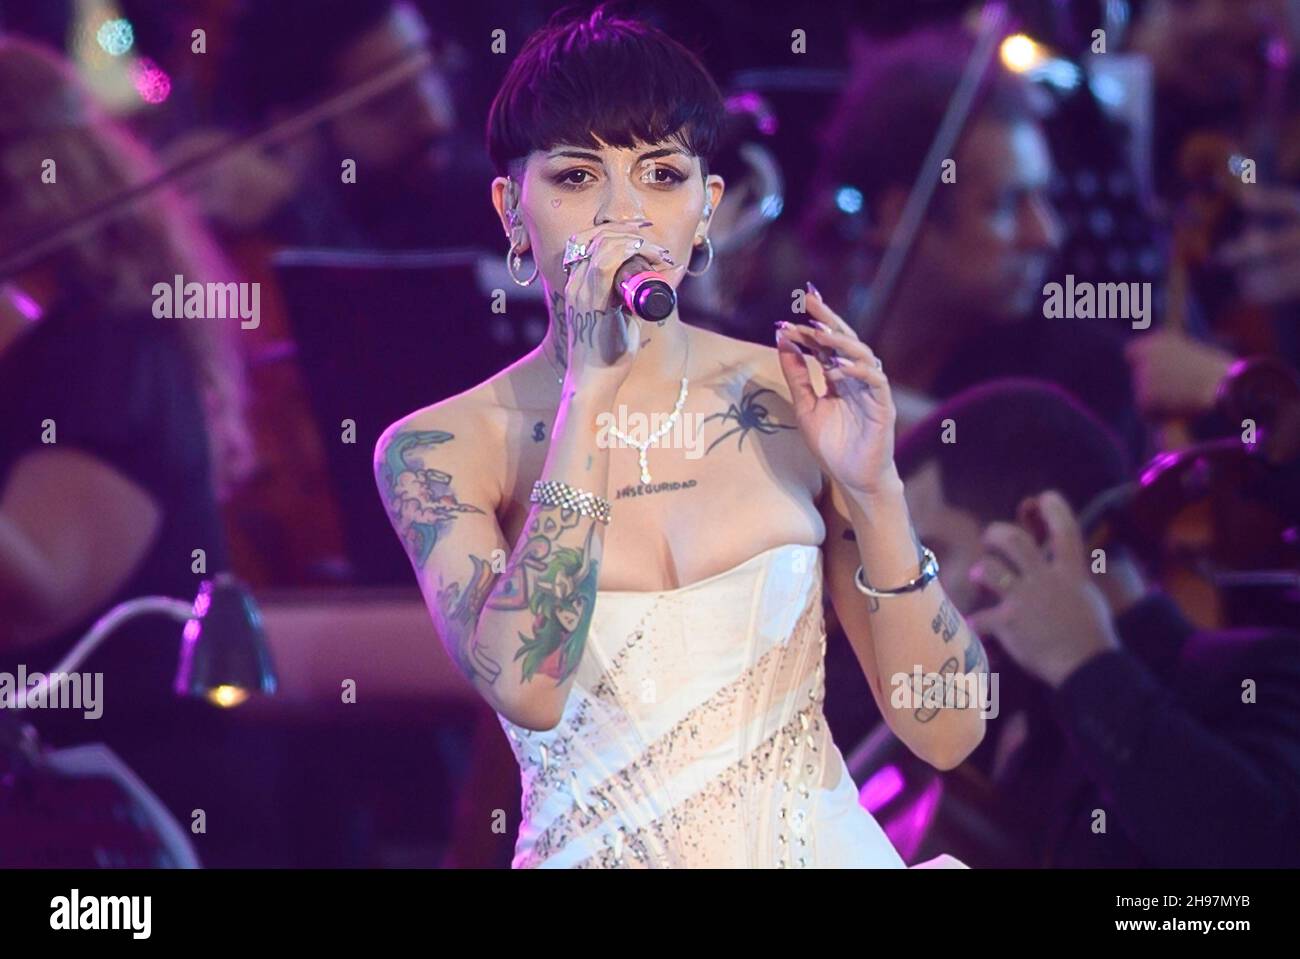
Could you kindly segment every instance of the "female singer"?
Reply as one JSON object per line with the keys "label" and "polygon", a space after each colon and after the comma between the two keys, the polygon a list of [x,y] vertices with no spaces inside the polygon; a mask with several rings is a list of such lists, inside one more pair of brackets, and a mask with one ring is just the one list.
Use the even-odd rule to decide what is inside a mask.
{"label": "female singer", "polygon": [[915,540],[892,456],[895,411],[881,363],[813,289],[793,293],[810,320],[777,323],[775,350],[690,327],[674,311],[659,323],[641,320],[613,293],[617,273],[634,257],[676,285],[712,262],[708,231],[725,186],[707,163],[724,111],[718,88],[696,57],[662,32],[639,21],[613,18],[601,8],[586,19],[553,23],[527,40],[490,108],[489,151],[499,171],[491,195],[509,242],[506,265],[521,286],[540,280],[549,305],[550,325],[539,347],[477,387],[409,415],[387,429],[375,448],[376,480],[445,646],[499,717],[521,768],[524,801],[513,866],[903,866],[880,826],[865,809],[823,717],[823,587],[844,625],[883,717],[912,751],[941,770],[958,765],[983,738],[983,717],[971,708],[946,708],[911,683],[916,672],[937,681],[984,670],[983,647],[942,592],[933,555]]}

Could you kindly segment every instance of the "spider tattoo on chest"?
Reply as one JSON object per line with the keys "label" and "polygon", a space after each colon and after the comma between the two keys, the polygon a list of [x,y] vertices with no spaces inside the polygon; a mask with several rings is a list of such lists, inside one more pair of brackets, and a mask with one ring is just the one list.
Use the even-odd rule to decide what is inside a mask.
{"label": "spider tattoo on chest", "polygon": [[703,422],[720,418],[724,423],[735,422],[734,426],[715,439],[706,450],[706,454],[719,444],[732,435],[739,434],[738,450],[743,450],[744,439],[752,430],[765,434],[772,434],[782,429],[796,429],[796,426],[773,422],[769,409],[759,398],[765,394],[779,395],[770,388],[759,388],[743,393],[740,402],[730,404],[726,411],[706,416]]}

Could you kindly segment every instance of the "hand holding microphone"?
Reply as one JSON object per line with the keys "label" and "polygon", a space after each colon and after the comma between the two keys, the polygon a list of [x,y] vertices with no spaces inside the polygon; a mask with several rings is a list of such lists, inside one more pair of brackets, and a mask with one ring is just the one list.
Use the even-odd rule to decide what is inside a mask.
{"label": "hand holding microphone", "polygon": [[628,310],[647,320],[661,321],[671,315],[677,304],[676,292],[663,274],[653,269],[649,260],[638,253],[625,262],[616,273],[614,290]]}
{"label": "hand holding microphone", "polygon": [[656,319],[667,317],[675,306],[675,294],[664,273],[677,267],[669,251],[638,234],[619,230],[612,225],[601,225],[570,236],[563,262],[567,277],[564,289],[564,321],[568,339],[568,377],[581,382],[587,392],[615,391],[627,374],[640,344],[640,326],[629,314]]}
{"label": "hand holding microphone", "polygon": [[[646,320],[661,321],[670,316],[677,304],[676,293],[670,282],[657,268],[650,255],[637,253],[625,261],[616,272],[613,284],[613,295],[631,312]],[[579,262],[591,256],[595,239],[587,243],[579,241],[579,233],[569,238],[563,262],[566,274]],[[655,259],[671,268],[677,266],[666,247],[656,247],[658,253]],[[640,250],[644,245],[644,238],[637,238],[641,241],[633,248]],[[610,237],[616,234],[603,234]]]}

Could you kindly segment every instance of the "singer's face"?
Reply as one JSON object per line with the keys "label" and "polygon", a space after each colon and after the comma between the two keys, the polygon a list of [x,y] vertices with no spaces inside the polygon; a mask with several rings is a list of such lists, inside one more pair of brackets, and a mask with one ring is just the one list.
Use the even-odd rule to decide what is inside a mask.
{"label": "singer's face", "polygon": [[[707,235],[706,199],[716,210],[725,186],[720,176],[703,178],[699,158],[683,151],[673,140],[627,148],[558,145],[547,151],[533,151],[524,168],[519,206],[529,245],[548,290],[560,294],[567,279],[561,263],[569,236],[603,225],[614,231],[640,234],[650,243],[666,246],[677,263],[687,263],[697,238]],[[493,200],[506,226],[505,178],[495,179]],[[672,283],[680,283],[681,271],[668,276]]]}

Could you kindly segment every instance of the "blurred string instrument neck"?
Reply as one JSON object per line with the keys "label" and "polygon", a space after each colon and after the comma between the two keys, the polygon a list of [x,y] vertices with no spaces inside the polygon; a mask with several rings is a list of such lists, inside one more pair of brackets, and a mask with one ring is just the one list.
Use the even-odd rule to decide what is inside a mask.
{"label": "blurred string instrument neck", "polygon": [[1117,543],[1131,547],[1191,620],[1204,629],[1246,624],[1249,618],[1234,614],[1245,607],[1258,610],[1262,596],[1296,627],[1300,616],[1300,489],[1300,375],[1274,357],[1257,357],[1236,363],[1219,390],[1217,408],[1231,422],[1249,415],[1256,420],[1255,442],[1247,443],[1235,435],[1160,453],[1145,466],[1140,476],[1101,493],[1081,511],[1079,519],[1090,551]]}
{"label": "blurred string instrument neck", "polygon": [[976,96],[993,62],[1004,34],[1009,15],[1006,3],[1001,0],[988,0],[980,10],[978,35],[957,87],[948,103],[935,135],[914,180],[896,226],[892,231],[871,283],[858,307],[849,314],[848,322],[864,340],[877,333],[886,315],[886,308],[903,272],[939,181],[938,175],[943,159],[954,155],[955,147],[970,119]]}
{"label": "blurred string instrument neck", "polygon": [[1165,328],[1187,335],[1202,332],[1240,358],[1219,388],[1216,410],[1232,432],[1225,438],[1197,443],[1189,417],[1167,419],[1156,429],[1160,452],[1136,482],[1122,514],[1128,520],[1128,533],[1145,546],[1164,586],[1194,620],[1205,627],[1228,625],[1234,618],[1232,587],[1278,587],[1300,598],[1300,535],[1294,525],[1295,503],[1285,489],[1300,483],[1295,466],[1300,460],[1300,388],[1295,371],[1280,360],[1276,318],[1271,307],[1245,301],[1232,273],[1215,261],[1216,252],[1252,222],[1247,192],[1289,182],[1300,173],[1300,125],[1289,125],[1287,90],[1293,81],[1291,52],[1282,38],[1274,36],[1261,51],[1264,62],[1262,97],[1246,98],[1244,119],[1233,131],[1209,125],[1192,129],[1179,143],[1176,155],[1178,192],[1172,202]]}
{"label": "blurred string instrument neck", "polygon": [[67,245],[81,240],[132,211],[137,205],[149,201],[160,190],[186,181],[193,182],[200,175],[246,151],[255,151],[297,139],[324,122],[348,112],[417,77],[433,63],[432,53],[419,49],[388,65],[350,88],[325,96],[298,112],[245,135],[230,138],[164,170],[146,181],[115,194],[31,236],[19,237],[8,246],[0,246],[0,279],[11,278]]}
{"label": "blurred string instrument neck", "polygon": [[[1235,131],[1209,125],[1192,129],[1181,141],[1176,154],[1178,193],[1172,200],[1165,328],[1189,335],[1194,331],[1193,312],[1200,309],[1203,330],[1237,356],[1272,355],[1280,351],[1275,316],[1270,307],[1245,301],[1231,273],[1215,262],[1215,254],[1224,242],[1241,233],[1249,221],[1247,191],[1294,181],[1300,174],[1300,124],[1290,122],[1287,92],[1294,79],[1294,54],[1282,37],[1271,37],[1261,49],[1264,81],[1261,97],[1243,98],[1245,115]],[[1192,444],[1191,423],[1183,417],[1161,424],[1160,449],[1180,449]]]}

